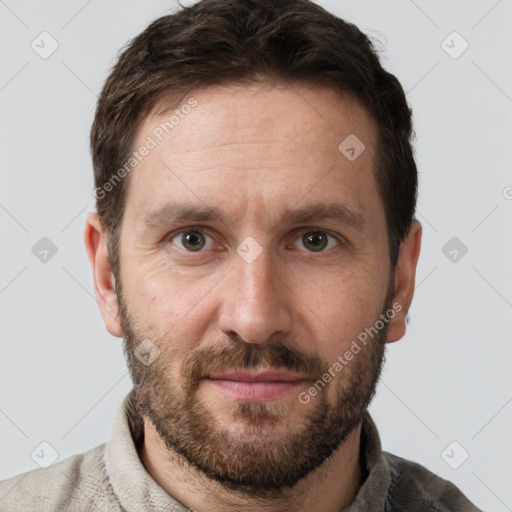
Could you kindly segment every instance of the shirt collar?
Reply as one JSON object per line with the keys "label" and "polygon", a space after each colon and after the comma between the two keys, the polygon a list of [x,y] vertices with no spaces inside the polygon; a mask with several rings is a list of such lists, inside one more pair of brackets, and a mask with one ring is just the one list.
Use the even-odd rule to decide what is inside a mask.
{"label": "shirt collar", "polygon": [[362,421],[361,438],[361,463],[366,477],[363,484],[361,485],[353,502],[348,506],[343,509],[343,512],[367,512],[369,509],[373,512],[383,512],[391,481],[391,471],[388,462],[383,453],[379,434],[376,426],[369,412],[365,411]]}
{"label": "shirt collar", "polygon": [[124,512],[133,512],[143,510],[149,512],[159,512],[163,510],[186,511],[186,509],[168,495],[152,478],[143,466],[136,448],[143,439],[143,422],[136,409],[133,389],[125,398],[117,411],[109,439],[107,443],[105,454],[105,463],[112,487]]}
{"label": "shirt collar", "polygon": [[[187,512],[185,508],[165,492],[146,471],[138,455],[137,448],[143,442],[143,421],[137,411],[133,389],[124,399],[116,414],[110,436],[106,446],[105,463],[112,487],[122,508],[127,512],[142,510],[153,512],[168,510]],[[368,411],[365,411],[362,421],[361,440],[361,463],[366,477],[354,500],[343,512],[365,512],[369,510],[377,512],[383,511],[391,480],[389,464],[383,454],[378,430]]]}

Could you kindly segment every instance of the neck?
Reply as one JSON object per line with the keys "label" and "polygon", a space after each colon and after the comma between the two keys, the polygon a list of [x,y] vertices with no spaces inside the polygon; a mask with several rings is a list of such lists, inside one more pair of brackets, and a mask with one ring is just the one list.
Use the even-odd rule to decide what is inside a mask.
{"label": "neck", "polygon": [[265,512],[295,512],[306,510],[313,512],[338,512],[353,502],[363,479],[363,474],[360,459],[361,424],[350,434],[330,458],[291,488],[286,489],[274,497],[266,498],[255,498],[235,490],[227,489],[219,483],[208,478],[200,471],[193,467],[175,453],[169,450],[157,433],[150,421],[144,418],[144,442],[139,451],[139,455],[146,470],[160,487],[164,489],[171,497],[190,509],[199,512],[207,511],[212,512],[250,512],[254,511]]}

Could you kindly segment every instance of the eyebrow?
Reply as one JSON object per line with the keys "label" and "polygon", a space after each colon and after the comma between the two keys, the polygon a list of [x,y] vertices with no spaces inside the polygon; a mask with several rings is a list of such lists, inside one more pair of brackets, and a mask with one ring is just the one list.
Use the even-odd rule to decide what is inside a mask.
{"label": "eyebrow", "polygon": [[[318,203],[286,211],[270,230],[274,230],[276,226],[282,223],[291,224],[302,224],[328,220],[335,221],[348,227],[363,228],[365,224],[365,219],[361,214],[347,205],[335,203]],[[193,222],[199,222],[218,221],[224,224],[230,224],[229,216],[217,209],[205,206],[198,208],[197,206],[169,203],[154,211],[148,212],[143,219],[143,225],[150,229],[156,229],[162,226],[188,221]]]}

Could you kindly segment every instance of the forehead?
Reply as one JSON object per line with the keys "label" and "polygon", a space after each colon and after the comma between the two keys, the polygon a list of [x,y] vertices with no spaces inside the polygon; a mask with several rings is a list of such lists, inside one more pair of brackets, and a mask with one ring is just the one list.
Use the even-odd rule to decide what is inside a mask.
{"label": "forehead", "polygon": [[136,152],[146,145],[151,147],[131,173],[126,202],[141,214],[163,205],[176,197],[186,195],[188,200],[226,206],[246,212],[249,204],[268,211],[283,204],[289,207],[307,197],[317,200],[334,201],[338,198],[352,201],[352,205],[363,210],[368,199],[378,199],[373,170],[374,166],[377,132],[373,119],[353,95],[329,89],[298,84],[260,85],[249,86],[236,85],[211,87],[195,91],[170,108],[163,101],[147,116],[137,132],[133,148]]}

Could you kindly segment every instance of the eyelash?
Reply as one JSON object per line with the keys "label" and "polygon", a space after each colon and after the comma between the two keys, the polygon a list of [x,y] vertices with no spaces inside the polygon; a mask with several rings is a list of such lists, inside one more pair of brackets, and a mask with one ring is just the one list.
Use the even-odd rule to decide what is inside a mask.
{"label": "eyelash", "polygon": [[[306,234],[311,233],[320,233],[325,234],[336,240],[337,244],[336,247],[346,244],[340,235],[336,235],[325,229],[313,228],[309,228],[304,228],[295,235],[294,242]],[[172,232],[165,237],[164,243],[172,243],[172,240],[184,233],[191,232],[200,232],[209,237],[213,240],[213,237],[207,233],[205,228],[200,226],[190,226],[192,227],[183,228],[177,231]],[[307,252],[313,257],[322,257],[320,256],[336,248],[331,248],[317,252],[311,251],[300,251],[303,252]],[[188,251],[179,247],[176,248],[189,254],[200,254],[205,252],[205,250],[195,251]]]}

